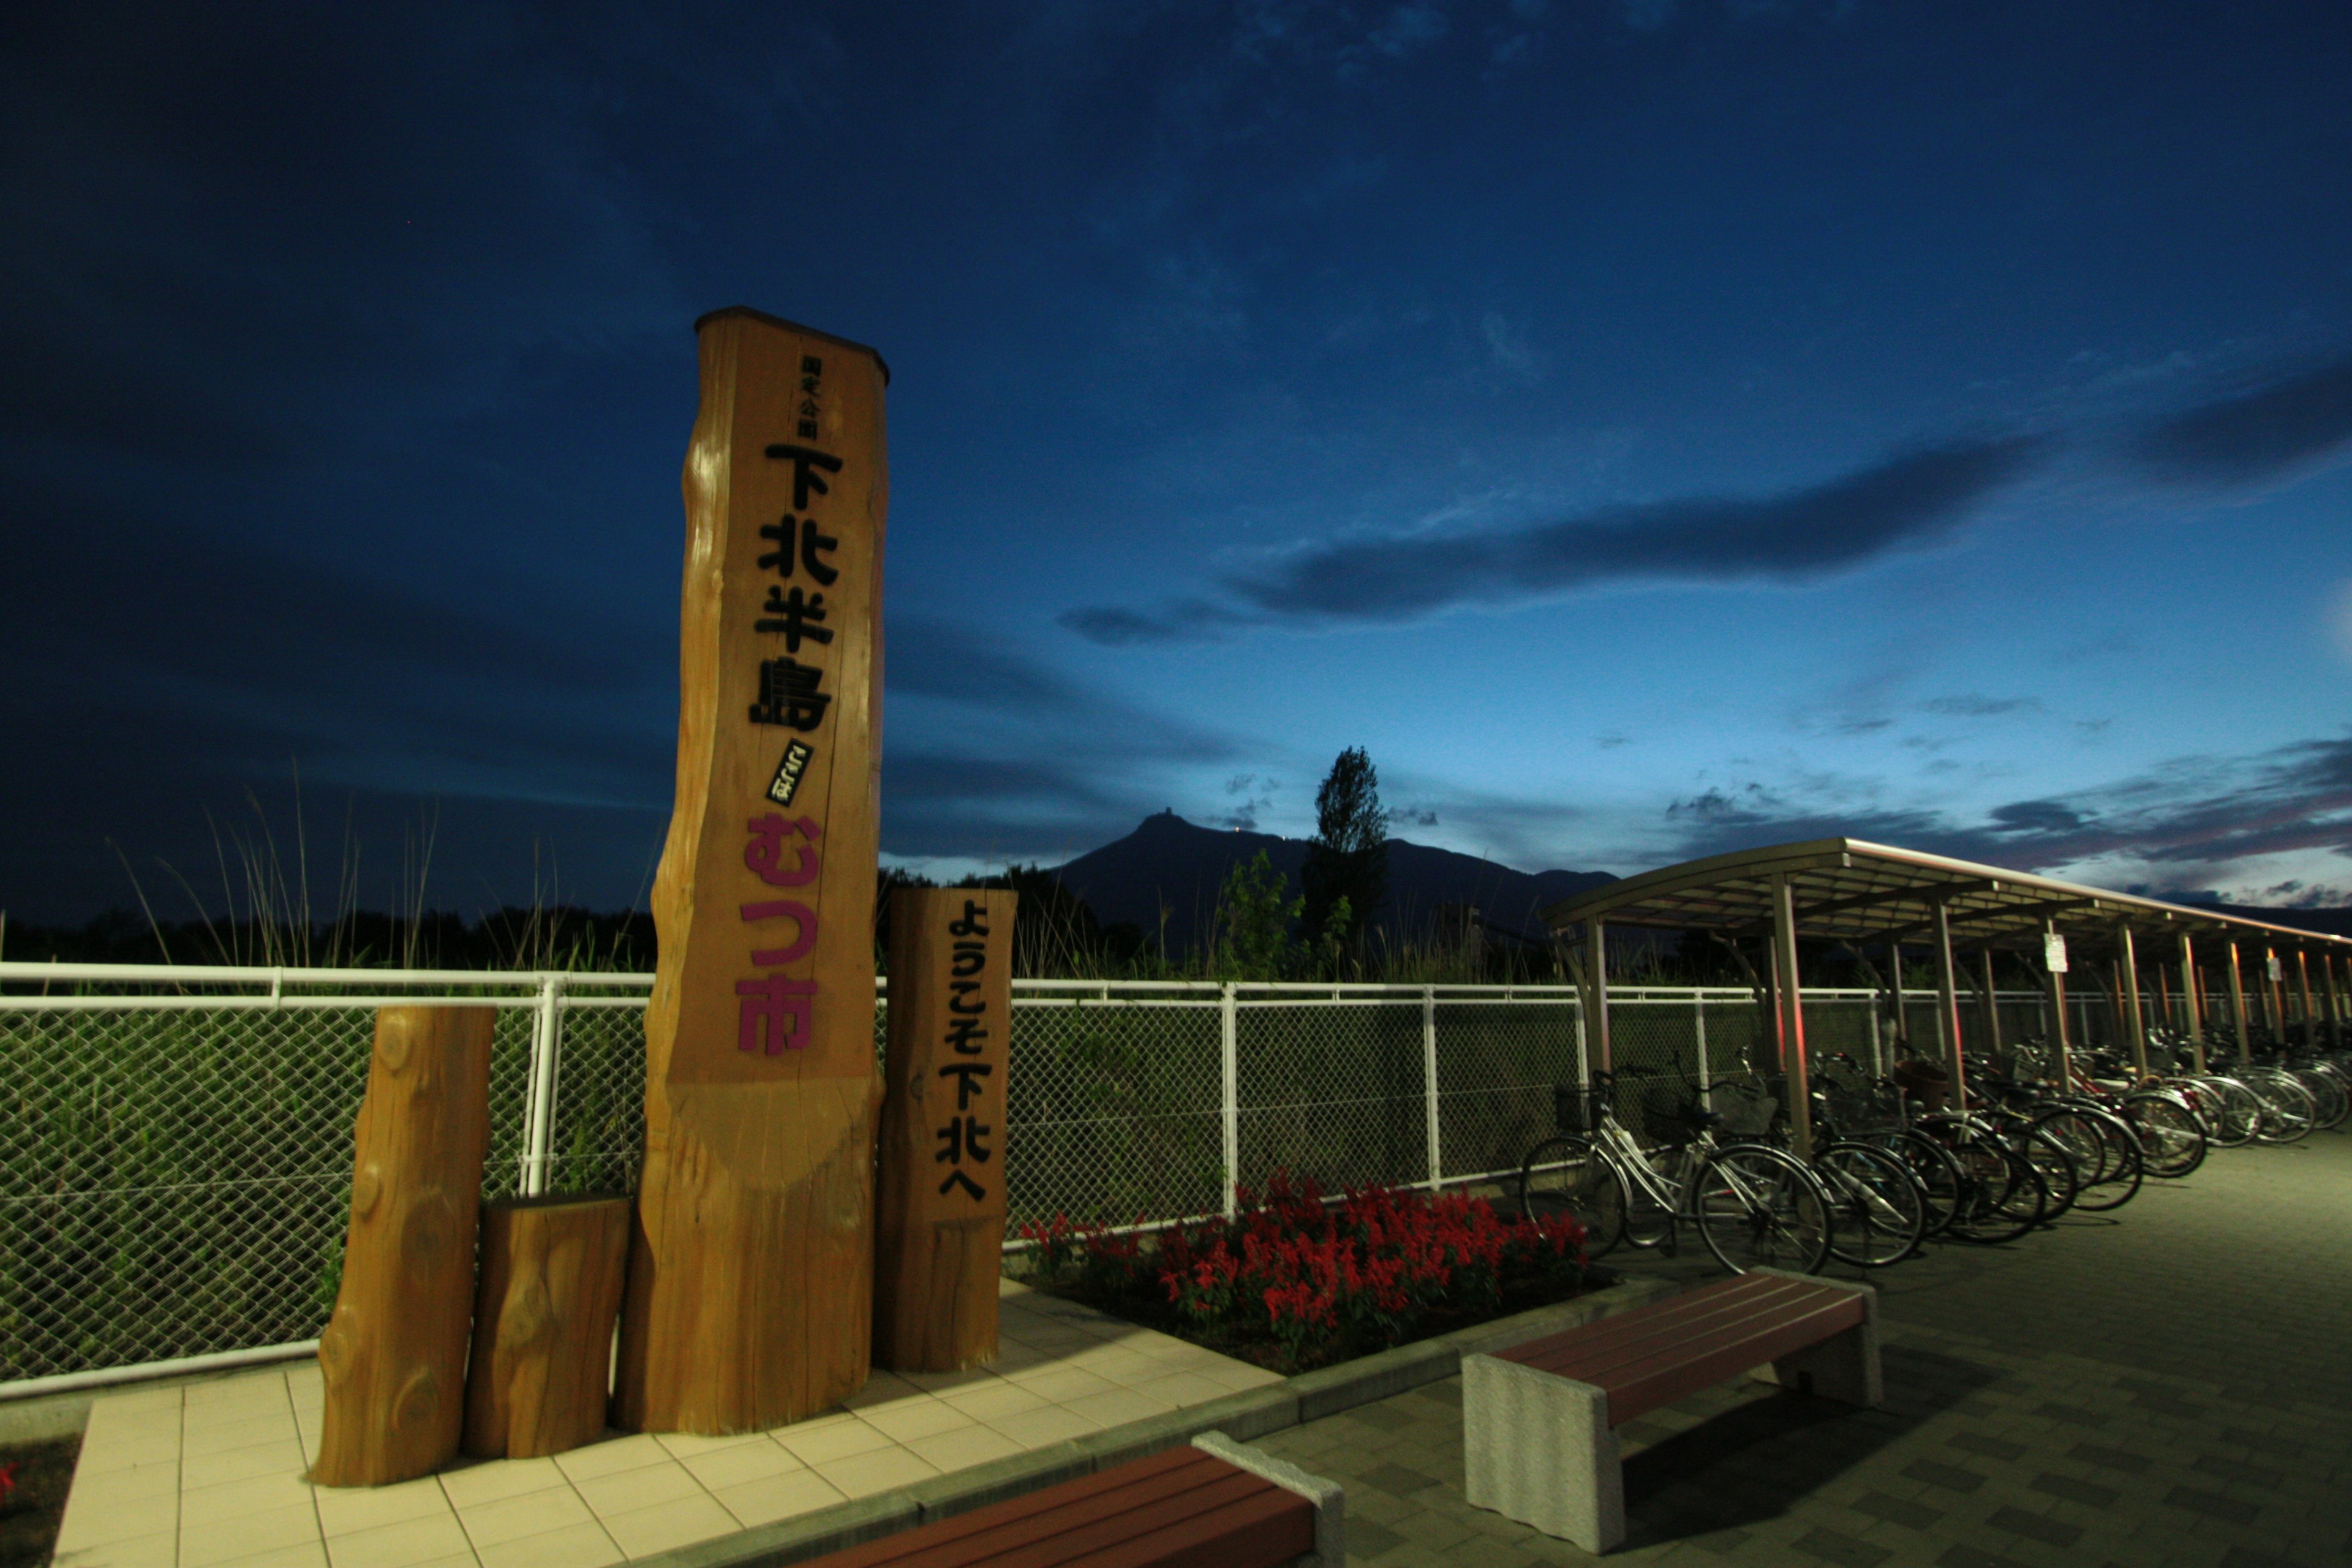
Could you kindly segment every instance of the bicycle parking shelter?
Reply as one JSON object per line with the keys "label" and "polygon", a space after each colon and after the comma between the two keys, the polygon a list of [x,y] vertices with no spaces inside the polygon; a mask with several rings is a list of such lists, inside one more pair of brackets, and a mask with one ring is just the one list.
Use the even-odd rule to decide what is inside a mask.
{"label": "bicycle parking shelter", "polygon": [[[1731,945],[1762,940],[1769,959],[1759,975],[1771,1059],[1789,1079],[1787,1111],[1799,1153],[1811,1156],[1811,1101],[1800,986],[1799,942],[1928,947],[1937,973],[1937,1044],[1958,1094],[1964,1095],[1958,952],[1972,952],[1984,965],[1987,1031],[2000,1048],[1990,963],[1996,952],[2042,955],[2062,1072],[2067,1054],[2065,975],[2102,961],[2112,968],[2125,1036],[2138,1072],[2146,1074],[2148,1025],[2140,993],[2141,963],[2178,964],[2181,1012],[2200,1073],[2206,1069],[2202,1035],[2208,1006],[2200,951],[2221,948],[2239,1056],[2250,1055],[2246,994],[2251,977],[2270,1022],[2284,1031],[2290,962],[2305,1027],[2325,1021],[2341,1049],[2347,1005],[2352,1003],[2352,940],[1904,848],[1839,837],[1753,848],[1662,868],[1573,896],[1541,911],[1555,938],[1580,937],[1588,1068],[1611,1068],[1606,935],[1609,926],[1706,932]],[[2318,963],[2321,1004],[2315,1006],[2311,969]],[[2259,967],[2245,974],[2248,952]]]}

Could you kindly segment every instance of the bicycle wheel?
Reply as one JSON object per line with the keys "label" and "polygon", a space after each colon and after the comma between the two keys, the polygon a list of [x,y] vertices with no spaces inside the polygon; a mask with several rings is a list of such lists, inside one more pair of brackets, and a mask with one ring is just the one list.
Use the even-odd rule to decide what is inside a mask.
{"label": "bicycle wheel", "polygon": [[2135,1134],[2147,1173],[2173,1180],[2187,1175],[2202,1164],[2210,1145],[2204,1125],[2196,1113],[2168,1095],[2150,1093],[2127,1097],[2120,1112]]}
{"label": "bicycle wheel", "polygon": [[1582,1136],[1559,1135],[1538,1143],[1523,1163],[1518,1177],[1518,1205],[1521,1215],[1535,1220],[1570,1215],[1584,1227],[1587,1259],[1598,1258],[1614,1247],[1624,1235],[1627,1184],[1612,1162]]}
{"label": "bicycle wheel", "polygon": [[2291,1074],[2313,1097],[2315,1103],[2315,1128],[2320,1131],[2333,1131],[2352,1117],[2352,1094],[2347,1094],[2345,1085],[2333,1072],[2316,1068],[2303,1068]]}
{"label": "bicycle wheel", "polygon": [[1831,1256],[1832,1207],[1820,1181],[1792,1156],[1764,1145],[1740,1144],[1717,1150],[1702,1163],[1691,1188],[1693,1213],[1707,1249],[1727,1268],[1739,1273],[1757,1267],[1773,1267],[1816,1274]]}
{"label": "bicycle wheel", "polygon": [[2081,1186],[2085,1191],[2104,1181],[2114,1161],[2108,1139],[2091,1118],[2072,1107],[2050,1106],[2035,1110],[2032,1126],[2057,1140],[2074,1163]]}
{"label": "bicycle wheel", "polygon": [[2045,1189],[2043,1206],[2035,1223],[2050,1223],[2073,1209],[2082,1185],[2080,1168],[2057,1135],[2032,1126],[2013,1135],[2013,1146],[2040,1176]]}
{"label": "bicycle wheel", "polygon": [[2289,1075],[2279,1071],[2263,1071],[2240,1075],[2242,1079],[2262,1102],[2263,1113],[2255,1135],[2258,1141],[2270,1144],[2286,1144],[2298,1142],[2313,1133],[2316,1117],[2316,1105],[2309,1090]]}
{"label": "bicycle wheel", "polygon": [[1963,1173],[1959,1205],[1949,1231],[1957,1238],[1982,1245],[1995,1245],[2017,1239],[2031,1231],[2038,1222],[2046,1196],[2040,1178],[2023,1158],[1990,1139],[1979,1138],[1949,1151]]}
{"label": "bicycle wheel", "polygon": [[1880,1149],[1857,1142],[1838,1142],[1816,1151],[1813,1170],[1830,1196],[1832,1213],[1832,1254],[1843,1262],[1864,1268],[1884,1267],[1912,1256],[1920,1246],[1927,1228],[1927,1206],[1925,1193],[1902,1161]]}
{"label": "bicycle wheel", "polygon": [[2045,1124],[2063,1118],[2072,1135],[2086,1134],[2100,1142],[2101,1155],[2097,1178],[2086,1182],[2075,1199],[2075,1207],[2087,1212],[2107,1212],[2120,1207],[2137,1194],[2143,1182],[2145,1164],[2135,1131],[2119,1118],[2102,1111],[2074,1108],[2051,1113],[2042,1120]]}
{"label": "bicycle wheel", "polygon": [[1965,1184],[1963,1173],[1951,1154],[1932,1138],[1914,1129],[1905,1128],[1887,1134],[1886,1150],[1903,1162],[1920,1186],[1927,1207],[1927,1236],[1941,1236],[1948,1231],[1959,1209],[1961,1193]]}
{"label": "bicycle wheel", "polygon": [[2194,1080],[2208,1142],[2214,1147],[2237,1148],[2252,1142],[2260,1129],[2263,1113],[2262,1101],[2244,1085],[2230,1078],[2216,1076]]}

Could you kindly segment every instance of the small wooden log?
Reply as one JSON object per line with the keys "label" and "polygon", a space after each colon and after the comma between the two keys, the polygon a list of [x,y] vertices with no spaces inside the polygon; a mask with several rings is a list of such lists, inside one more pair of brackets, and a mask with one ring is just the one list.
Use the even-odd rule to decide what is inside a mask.
{"label": "small wooden log", "polygon": [[881,571],[887,490],[883,420],[884,366],[873,351],[739,308],[698,322],[702,395],[684,476],[688,531],[682,601],[678,763],[671,822],[651,899],[660,952],[646,1016],[646,1152],[622,1325],[614,1403],[616,1423],[641,1430],[724,1434],[773,1427],[835,1405],[864,1385],[870,1369],[873,1171],[880,1081],[876,1067],[873,922],[878,826]]}
{"label": "small wooden log", "polygon": [[475,1292],[475,1246],[482,1173],[489,1139],[488,1089],[495,1014],[489,1007],[402,1006],[379,1009],[367,1090],[357,1118],[352,1216],[336,1306],[319,1343],[325,1397],[320,1450],[310,1479],[327,1486],[384,1485],[426,1475],[456,1457],[461,1437],[467,1342]]}
{"label": "small wooden log", "polygon": [[1010,967],[1017,895],[1004,889],[898,889],[891,894],[887,1062],[877,1190],[875,1361],[900,1372],[959,1371],[993,1359],[998,1351],[998,1288],[1007,1204],[1003,1152],[1010,1026]]}
{"label": "small wooden log", "polygon": [[596,1440],[605,1429],[614,1331],[622,1295],[630,1232],[631,1201],[624,1195],[565,1194],[495,1201],[484,1209],[482,1259],[467,1401],[464,1449],[478,1458],[529,1458],[561,1452]]}

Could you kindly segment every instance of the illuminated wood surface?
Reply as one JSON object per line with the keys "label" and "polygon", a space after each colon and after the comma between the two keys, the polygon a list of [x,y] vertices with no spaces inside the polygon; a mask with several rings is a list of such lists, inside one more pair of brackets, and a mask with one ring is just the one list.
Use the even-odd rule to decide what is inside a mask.
{"label": "illuminated wood surface", "polygon": [[1003,1152],[1011,1013],[1010,968],[1016,895],[1006,890],[900,889],[890,899],[888,1040],[877,1181],[877,1230],[875,1282],[875,1359],[901,1372],[954,1372],[993,1359],[998,1348],[998,1287],[1006,1211]]}
{"label": "illuminated wood surface", "polygon": [[484,1458],[536,1457],[556,1453],[596,1440],[605,1432],[614,1330],[620,1305],[630,1234],[630,1201],[625,1196],[568,1195],[495,1201],[483,1209],[480,1279],[467,1386],[464,1441],[465,1452]]}
{"label": "illuminated wood surface", "polygon": [[862,1387],[870,1363],[873,1153],[879,1087],[874,1051],[873,952],[880,679],[879,597],[887,496],[881,360],[869,350],[736,309],[699,322],[701,400],[686,461],[679,743],[674,811],[653,894],[660,958],[648,1013],[645,1165],[624,1312],[614,1415],[633,1428],[717,1434],[760,1429],[815,1414]]}
{"label": "illuminated wood surface", "polygon": [[356,1121],[352,1215],[336,1306],[319,1343],[325,1394],[320,1449],[310,1479],[327,1486],[382,1486],[426,1475],[457,1456],[463,1423],[467,1341],[474,1304],[477,1219],[489,1133],[488,1091],[495,1011],[488,1007],[399,1006],[379,1009],[367,1088]]}

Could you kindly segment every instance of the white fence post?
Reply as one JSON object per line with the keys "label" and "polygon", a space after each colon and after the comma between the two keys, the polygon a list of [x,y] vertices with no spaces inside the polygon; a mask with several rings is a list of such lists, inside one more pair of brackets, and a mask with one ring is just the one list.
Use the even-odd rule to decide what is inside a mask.
{"label": "white fence post", "polygon": [[1578,1084],[1580,1091],[1589,1091],[1591,1086],[1590,1063],[1588,1056],[1584,1011],[1580,995],[1571,1000],[1574,1026],[1575,1055]]}
{"label": "white fence post", "polygon": [[1428,1185],[1433,1193],[1441,1187],[1442,1179],[1441,1138],[1438,1091],[1438,1066],[1434,986],[1423,987],[1423,1036],[1424,1068]]}
{"label": "white fence post", "polygon": [[1222,1110],[1223,1156],[1224,1170],[1223,1212],[1229,1220],[1238,1214],[1238,1173],[1239,1164],[1237,1009],[1235,984],[1228,982],[1221,985]]}
{"label": "white fence post", "polygon": [[[1706,1093],[1710,1079],[1707,1040],[1703,994],[1695,991],[1693,998],[1697,1079],[1702,1093]],[[1712,1109],[1712,1095],[1707,1093],[1706,1102]]]}
{"label": "white fence post", "polygon": [[564,991],[563,975],[551,973],[541,977],[534,1020],[530,1061],[530,1099],[526,1117],[525,1148],[521,1160],[520,1195],[539,1196],[546,1191],[552,1111],[559,1064],[562,1002]]}

